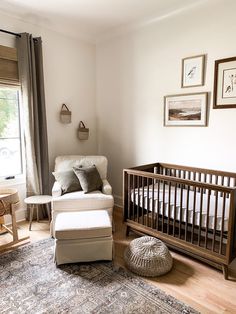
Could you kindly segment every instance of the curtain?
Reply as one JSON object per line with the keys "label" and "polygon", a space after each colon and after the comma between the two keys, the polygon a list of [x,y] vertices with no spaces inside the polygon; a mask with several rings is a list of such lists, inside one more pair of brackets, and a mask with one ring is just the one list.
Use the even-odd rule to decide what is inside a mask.
{"label": "curtain", "polygon": [[[45,95],[44,89],[43,68],[42,43],[41,37],[33,38],[29,33],[22,33],[21,37],[17,37],[17,48],[18,58],[19,78],[21,83],[22,99],[23,117],[26,165],[26,188],[27,196],[43,194],[49,194],[49,173],[48,150],[47,125],[46,120]],[[47,212],[44,208],[42,211],[39,211],[41,218],[47,216]]]}

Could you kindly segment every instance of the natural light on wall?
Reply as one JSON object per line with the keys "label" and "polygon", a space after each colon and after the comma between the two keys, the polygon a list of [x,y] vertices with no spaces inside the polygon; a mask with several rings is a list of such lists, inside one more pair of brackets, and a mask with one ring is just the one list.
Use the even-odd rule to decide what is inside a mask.
{"label": "natural light on wall", "polygon": [[22,174],[23,169],[22,164],[21,134],[20,121],[19,94],[19,90],[14,87],[0,87],[0,151],[0,180],[8,177],[15,176]]}

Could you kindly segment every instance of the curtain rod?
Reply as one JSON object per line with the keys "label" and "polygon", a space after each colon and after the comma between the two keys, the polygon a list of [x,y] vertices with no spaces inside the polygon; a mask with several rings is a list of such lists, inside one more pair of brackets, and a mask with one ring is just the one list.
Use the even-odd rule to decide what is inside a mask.
{"label": "curtain rod", "polygon": [[17,37],[21,37],[21,35],[17,33],[12,32],[2,29],[0,29],[0,32],[6,33],[12,35],[16,36]]}

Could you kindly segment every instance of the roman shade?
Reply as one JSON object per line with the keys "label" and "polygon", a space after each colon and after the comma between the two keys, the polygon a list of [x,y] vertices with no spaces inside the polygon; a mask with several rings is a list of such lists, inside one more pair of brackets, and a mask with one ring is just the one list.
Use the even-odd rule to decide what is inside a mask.
{"label": "roman shade", "polygon": [[0,45],[0,83],[3,84],[12,84],[14,85],[19,84],[18,64],[17,59],[17,52],[16,48],[13,48]]}

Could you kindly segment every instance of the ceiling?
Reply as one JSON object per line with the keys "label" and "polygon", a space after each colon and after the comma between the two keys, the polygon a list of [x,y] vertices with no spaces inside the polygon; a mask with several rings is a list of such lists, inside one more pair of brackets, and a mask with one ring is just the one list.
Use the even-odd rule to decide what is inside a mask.
{"label": "ceiling", "polygon": [[130,25],[136,25],[155,19],[162,18],[203,2],[208,0],[0,0],[0,8],[1,12],[14,16],[24,21],[42,26],[74,37],[87,39],[94,42],[106,34],[113,32]]}

